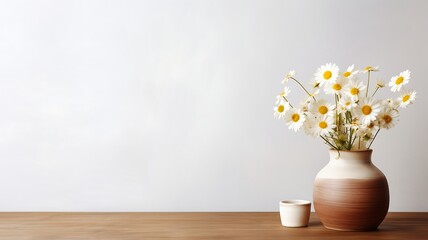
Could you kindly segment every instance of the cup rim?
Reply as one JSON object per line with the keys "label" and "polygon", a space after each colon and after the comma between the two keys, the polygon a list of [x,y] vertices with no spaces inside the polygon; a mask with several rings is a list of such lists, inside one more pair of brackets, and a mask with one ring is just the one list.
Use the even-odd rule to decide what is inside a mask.
{"label": "cup rim", "polygon": [[287,206],[304,205],[310,205],[311,203],[310,201],[306,200],[301,200],[293,199],[291,200],[284,200],[280,201],[280,205]]}

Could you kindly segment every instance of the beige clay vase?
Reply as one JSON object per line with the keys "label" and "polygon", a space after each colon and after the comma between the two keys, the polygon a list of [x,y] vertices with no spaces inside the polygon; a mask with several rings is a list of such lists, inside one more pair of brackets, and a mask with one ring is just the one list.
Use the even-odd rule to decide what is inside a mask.
{"label": "beige clay vase", "polygon": [[387,180],[385,176],[371,161],[372,150],[356,151],[340,151],[340,158],[336,150],[330,150],[330,161],[316,176],[313,195],[315,212],[325,227],[329,229],[345,231],[365,231],[376,230],[387,214],[389,205],[389,190]]}

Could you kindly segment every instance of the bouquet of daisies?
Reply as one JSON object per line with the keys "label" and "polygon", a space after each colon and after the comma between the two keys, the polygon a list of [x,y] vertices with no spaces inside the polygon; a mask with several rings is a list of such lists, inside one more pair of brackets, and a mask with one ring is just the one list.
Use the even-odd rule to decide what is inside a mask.
{"label": "bouquet of daisies", "polygon": [[[381,100],[373,99],[378,90],[387,86],[383,81],[378,80],[372,92],[369,91],[370,81],[370,75],[374,72],[378,71],[378,67],[367,67],[363,70],[355,70],[353,65],[349,67],[344,72],[340,72],[337,65],[329,63],[318,68],[311,83],[312,87],[310,91],[297,80],[295,71],[290,71],[283,80],[284,90],[278,95],[274,112],[276,118],[284,120],[287,126],[295,131],[302,129],[306,134],[322,138],[324,142],[332,148],[338,150],[360,150],[369,149],[380,130],[392,128],[398,121],[400,108],[405,108],[415,101],[416,92],[412,90],[405,90],[403,86],[409,83],[410,77],[410,70],[405,70],[398,75],[392,77],[388,85],[393,93],[398,93],[398,97]],[[288,85],[291,79],[306,92],[307,96],[299,105],[293,105],[287,98],[290,92]],[[326,95],[331,95],[331,101],[323,100],[320,95],[321,87]]]}

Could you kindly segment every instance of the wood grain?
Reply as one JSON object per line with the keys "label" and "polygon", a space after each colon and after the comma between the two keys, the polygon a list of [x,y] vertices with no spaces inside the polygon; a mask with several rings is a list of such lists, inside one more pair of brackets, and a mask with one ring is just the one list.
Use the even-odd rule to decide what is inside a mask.
{"label": "wood grain", "polygon": [[314,213],[312,213],[308,228],[286,228],[280,225],[279,213],[275,212],[245,213],[239,213],[0,213],[0,239],[41,239],[45,240],[80,239],[201,239],[294,239],[410,239],[428,239],[428,213],[389,213],[377,231],[369,232],[341,232],[329,230],[323,227]]}

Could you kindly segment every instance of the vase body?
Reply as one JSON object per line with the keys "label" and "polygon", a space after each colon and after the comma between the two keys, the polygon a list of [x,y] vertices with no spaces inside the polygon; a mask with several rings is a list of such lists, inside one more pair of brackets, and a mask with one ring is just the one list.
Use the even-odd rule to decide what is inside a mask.
{"label": "vase body", "polygon": [[356,151],[340,151],[340,156],[336,150],[330,150],[330,161],[316,176],[313,195],[315,212],[324,226],[329,229],[345,231],[365,231],[376,230],[387,214],[389,205],[389,190],[387,181],[385,176],[377,167],[372,164],[371,159],[372,150]]}

